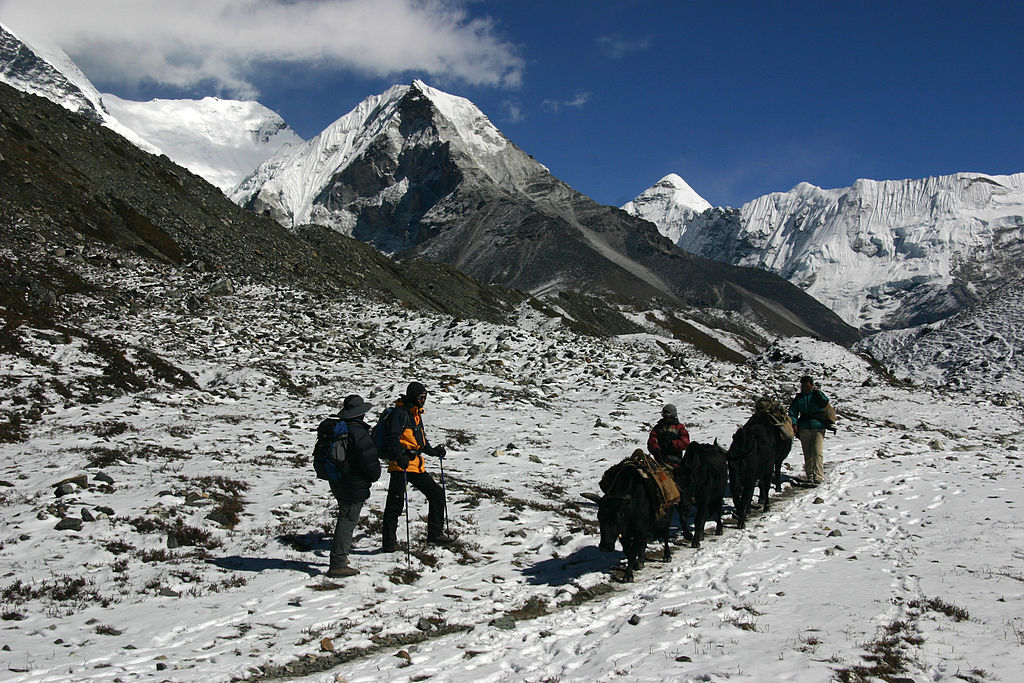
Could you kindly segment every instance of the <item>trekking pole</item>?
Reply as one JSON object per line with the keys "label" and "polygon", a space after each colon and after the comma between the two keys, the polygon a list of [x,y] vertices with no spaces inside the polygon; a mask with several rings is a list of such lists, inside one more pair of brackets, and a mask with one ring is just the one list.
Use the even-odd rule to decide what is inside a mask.
{"label": "trekking pole", "polygon": [[444,502],[443,506],[445,526],[445,532],[449,537],[451,534],[449,526],[447,506],[447,500],[445,476],[443,463],[445,458],[439,458],[441,479],[444,497]]}
{"label": "trekking pole", "polygon": [[411,569],[411,548],[410,533],[409,510],[408,484],[407,471],[403,470],[403,471],[405,506],[405,515],[407,538],[407,569]]}

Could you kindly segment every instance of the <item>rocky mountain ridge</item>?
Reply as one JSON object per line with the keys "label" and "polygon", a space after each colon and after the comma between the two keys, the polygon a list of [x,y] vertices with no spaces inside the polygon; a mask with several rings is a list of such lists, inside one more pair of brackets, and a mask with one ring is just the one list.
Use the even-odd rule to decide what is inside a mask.
{"label": "rocky mountain ridge", "polygon": [[674,248],[650,225],[614,208],[599,205],[551,175],[549,170],[511,143],[472,103],[417,82],[368,98],[317,137],[266,162],[231,195],[241,205],[270,216],[292,228],[310,221],[349,234],[389,252],[413,255],[449,264],[476,278],[545,297],[567,292],[595,294],[639,307],[703,307],[743,313],[774,334],[812,334],[849,343],[858,337],[829,311],[782,280],[756,270],[723,266]]}
{"label": "rocky mountain ridge", "polygon": [[276,113],[253,101],[222,100],[218,98],[136,101],[125,100],[110,94],[101,94],[70,58],[59,47],[23,40],[7,27],[0,24],[0,80],[20,90],[42,96],[72,111],[105,125],[147,152],[156,155],[165,154],[173,161],[206,179],[226,193],[233,188],[259,164],[284,146],[297,144],[303,141]]}

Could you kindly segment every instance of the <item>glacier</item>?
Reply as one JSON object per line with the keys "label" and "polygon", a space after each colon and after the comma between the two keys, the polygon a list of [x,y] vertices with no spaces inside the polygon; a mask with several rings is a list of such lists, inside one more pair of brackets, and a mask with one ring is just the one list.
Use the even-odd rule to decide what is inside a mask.
{"label": "glacier", "polygon": [[839,314],[848,323],[866,330],[903,328],[942,320],[1023,273],[1019,265],[1024,246],[1024,174],[994,175],[966,172],[922,179],[880,181],[861,179],[848,188],[824,189],[802,182],[788,192],[764,195],[736,209],[712,208],[697,214],[671,201],[670,189],[646,191],[643,202],[632,201],[627,210],[656,224],[660,231],[688,251],[723,262],[766,269],[787,278]]}

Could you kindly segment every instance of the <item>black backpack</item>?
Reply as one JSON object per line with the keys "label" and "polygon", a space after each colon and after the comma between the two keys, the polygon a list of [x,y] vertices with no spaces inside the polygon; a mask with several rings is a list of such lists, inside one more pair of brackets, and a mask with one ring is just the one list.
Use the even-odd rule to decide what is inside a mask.
{"label": "black backpack", "polygon": [[386,446],[386,439],[387,423],[391,414],[395,406],[390,406],[383,410],[372,430],[371,435],[379,457],[387,459]]}
{"label": "black backpack", "polygon": [[336,418],[327,418],[322,421],[317,429],[317,439],[313,452],[313,465],[317,478],[330,481],[336,481],[344,478],[351,468],[347,455],[352,443],[352,438],[346,421]]}

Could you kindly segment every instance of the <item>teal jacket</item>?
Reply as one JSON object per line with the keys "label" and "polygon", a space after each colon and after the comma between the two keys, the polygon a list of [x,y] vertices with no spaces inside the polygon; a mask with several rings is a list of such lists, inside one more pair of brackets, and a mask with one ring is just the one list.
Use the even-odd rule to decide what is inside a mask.
{"label": "teal jacket", "polygon": [[789,415],[791,420],[798,428],[817,429],[826,429],[825,424],[812,416],[822,411],[829,400],[821,391],[816,388],[807,393],[798,393],[792,401],[789,407]]}

